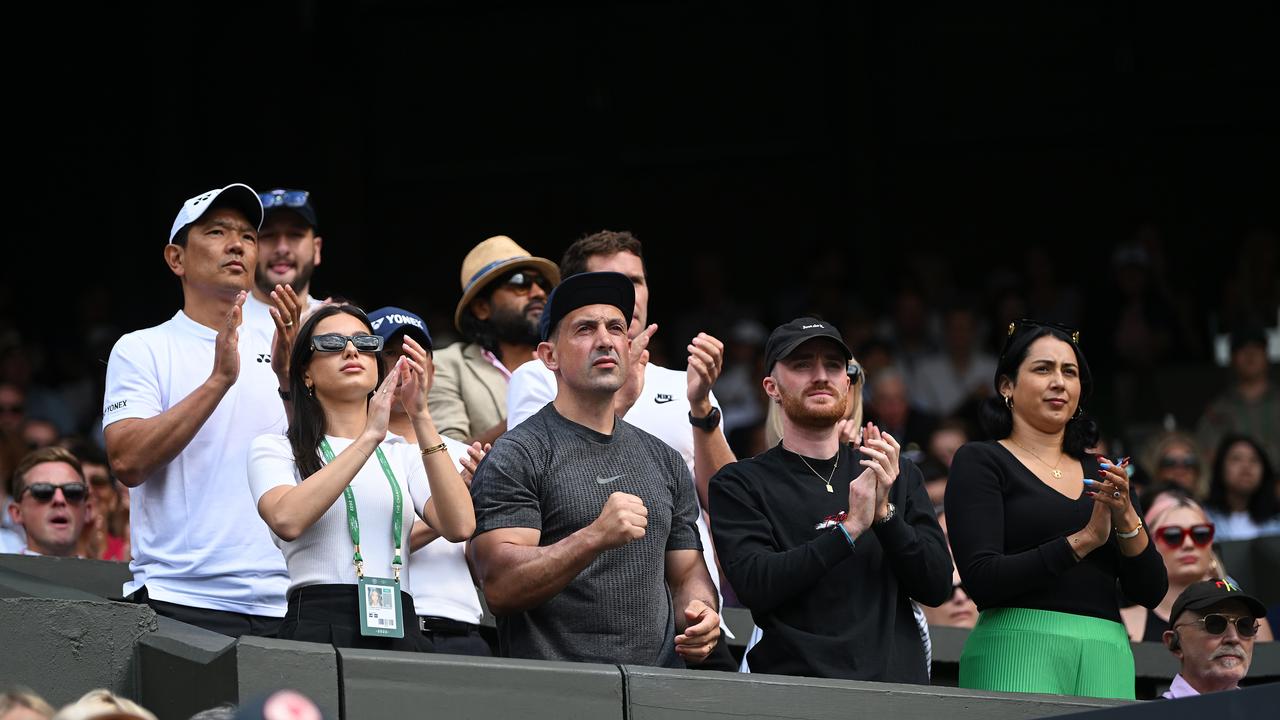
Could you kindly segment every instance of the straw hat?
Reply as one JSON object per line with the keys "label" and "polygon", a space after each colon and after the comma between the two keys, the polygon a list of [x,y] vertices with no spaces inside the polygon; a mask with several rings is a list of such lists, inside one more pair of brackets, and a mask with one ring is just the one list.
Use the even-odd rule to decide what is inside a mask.
{"label": "straw hat", "polygon": [[528,267],[538,270],[554,285],[559,284],[560,274],[558,266],[550,260],[532,256],[508,236],[493,236],[475,246],[465,257],[462,264],[460,278],[463,294],[455,312],[455,325],[460,331],[462,312],[490,281],[504,273],[518,267]]}

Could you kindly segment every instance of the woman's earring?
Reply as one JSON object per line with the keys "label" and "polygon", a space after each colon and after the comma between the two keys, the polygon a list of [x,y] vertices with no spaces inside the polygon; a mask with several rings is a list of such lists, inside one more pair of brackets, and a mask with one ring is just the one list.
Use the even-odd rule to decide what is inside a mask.
{"label": "woman's earring", "polygon": [[1004,396],[1005,403],[1007,408],[1011,410],[1013,406],[1012,397],[1010,396]]}
{"label": "woman's earring", "polygon": [[1078,405],[1077,409],[1073,415],[1071,419],[1073,420],[1077,420],[1081,418],[1083,413],[1083,406]]}
{"label": "woman's earring", "polygon": [[315,396],[314,386],[308,384],[307,388],[307,392],[309,397],[314,398]]}

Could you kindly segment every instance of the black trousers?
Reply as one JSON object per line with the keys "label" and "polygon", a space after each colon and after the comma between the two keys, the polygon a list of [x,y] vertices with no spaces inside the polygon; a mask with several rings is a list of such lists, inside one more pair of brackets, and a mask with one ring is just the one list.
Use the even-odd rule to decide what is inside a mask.
{"label": "black trousers", "polygon": [[296,588],[289,594],[286,614],[280,626],[278,638],[330,644],[336,647],[421,652],[430,652],[430,647],[419,630],[412,597],[406,592],[401,591],[402,613],[400,620],[405,630],[404,637],[399,639],[364,635],[360,634],[358,585],[353,584],[325,584]]}
{"label": "black trousers", "polygon": [[432,653],[489,657],[493,655],[492,650],[479,631],[480,626],[435,616],[422,616],[418,618],[422,634],[429,645]]}
{"label": "black trousers", "polygon": [[148,605],[159,615],[235,638],[245,636],[276,637],[282,618],[254,615],[188,606],[151,599],[145,586],[129,596],[127,600]]}

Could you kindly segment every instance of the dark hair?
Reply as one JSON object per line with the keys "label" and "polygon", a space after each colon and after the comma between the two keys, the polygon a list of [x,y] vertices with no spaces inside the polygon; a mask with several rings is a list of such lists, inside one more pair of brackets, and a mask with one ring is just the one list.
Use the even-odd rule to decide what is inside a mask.
{"label": "dark hair", "polygon": [[1073,335],[1058,327],[1031,322],[1023,322],[1015,325],[1013,334],[1009,336],[998,362],[993,382],[997,394],[986,399],[979,408],[981,425],[992,439],[1001,439],[1009,436],[1013,428],[1012,412],[999,392],[1001,380],[1006,378],[1015,383],[1018,370],[1025,360],[1031,345],[1042,337],[1051,336],[1066,343],[1072,348],[1079,366],[1081,391],[1077,412],[1066,424],[1063,440],[1063,452],[1078,459],[1084,456],[1085,449],[1096,445],[1100,436],[1097,424],[1084,409],[1084,401],[1092,394],[1093,380],[1089,366]]}
{"label": "dark hair", "polygon": [[585,236],[576,241],[567,248],[559,264],[562,280],[570,276],[587,272],[587,260],[594,256],[608,256],[623,252],[630,252],[643,260],[641,242],[629,232],[623,231],[619,232],[603,230]]}
{"label": "dark hair", "polygon": [[[317,398],[309,392],[304,379],[305,372],[314,354],[312,339],[316,325],[323,319],[343,312],[358,319],[372,332],[369,321],[363,310],[351,304],[334,305],[330,304],[315,310],[300,328],[294,343],[289,362],[291,399],[293,412],[287,435],[300,476],[304,480],[322,468],[318,450],[326,432],[325,414]],[[375,356],[378,385],[385,377],[381,355],[379,351]]]}
{"label": "dark hair", "polygon": [[1226,513],[1232,512],[1227,503],[1227,492],[1225,484],[1225,467],[1226,457],[1231,447],[1238,443],[1247,443],[1259,457],[1262,467],[1262,477],[1259,485],[1250,498],[1248,506],[1249,515],[1255,523],[1262,523],[1280,513],[1280,506],[1277,502],[1274,491],[1276,479],[1269,457],[1261,445],[1252,436],[1236,433],[1232,433],[1224,436],[1219,443],[1214,457],[1208,497],[1204,505]]}
{"label": "dark hair", "polygon": [[[465,338],[497,356],[501,356],[497,335],[492,322],[476,318],[469,305],[463,309],[459,319],[459,330]],[[496,284],[491,284],[479,292],[472,302],[491,295]]]}

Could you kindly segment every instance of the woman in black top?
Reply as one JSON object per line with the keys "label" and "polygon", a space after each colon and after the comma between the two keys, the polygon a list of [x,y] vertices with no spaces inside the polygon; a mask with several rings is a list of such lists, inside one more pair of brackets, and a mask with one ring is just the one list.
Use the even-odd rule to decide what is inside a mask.
{"label": "woman in black top", "polygon": [[1092,376],[1078,345],[1078,332],[1056,325],[1024,320],[1011,324],[995,375],[996,396],[983,405],[984,424],[995,441],[968,443],[955,455],[945,498],[952,550],[966,589],[981,610],[979,622],[968,640],[960,662],[960,686],[981,689],[1134,698],[1134,663],[1117,601],[1116,580],[1127,597],[1152,608],[1165,596],[1167,580],[1162,560],[1149,540],[1131,496],[1125,467],[1084,451],[1097,442],[1097,427],[1080,406],[1092,389]]}

